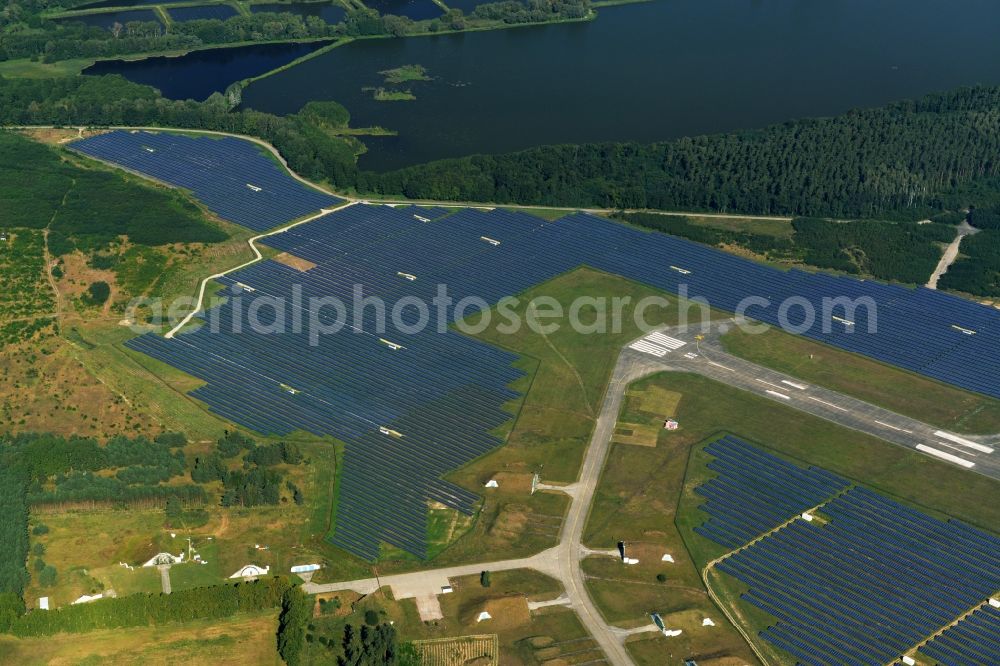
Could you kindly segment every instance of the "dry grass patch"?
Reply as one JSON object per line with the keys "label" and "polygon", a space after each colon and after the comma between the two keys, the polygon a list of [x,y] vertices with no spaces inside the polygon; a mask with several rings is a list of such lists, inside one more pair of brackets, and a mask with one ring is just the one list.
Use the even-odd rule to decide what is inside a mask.
{"label": "dry grass patch", "polygon": [[318,265],[317,264],[302,258],[290,254],[286,252],[282,252],[271,258],[275,261],[284,265],[288,266],[301,272],[305,272],[314,268]]}
{"label": "dry grass patch", "polygon": [[275,633],[277,628],[276,612],[263,615],[241,615],[228,620],[199,621],[150,627],[133,628],[126,631],[112,630],[81,634],[62,634],[42,638],[22,639],[0,636],[0,662],[8,664],[48,664],[53,665],[92,664],[129,666],[135,664],[158,666],[181,664],[212,666],[278,666],[283,663],[276,653]]}

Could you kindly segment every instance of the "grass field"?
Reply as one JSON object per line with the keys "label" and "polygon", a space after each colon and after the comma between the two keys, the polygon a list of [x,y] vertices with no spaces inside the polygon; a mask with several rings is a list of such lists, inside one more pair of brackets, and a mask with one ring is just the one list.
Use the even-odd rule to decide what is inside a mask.
{"label": "grass field", "polygon": [[[686,634],[692,642],[708,635],[712,640],[691,645],[691,650],[707,650],[713,645],[727,645],[732,654],[751,660],[742,641],[707,597],[699,572],[703,565],[726,550],[692,533],[692,528],[705,520],[692,489],[706,478],[699,452],[702,444],[728,432],[772,449],[799,462],[818,465],[932,513],[946,513],[988,529],[1000,525],[1000,508],[981,499],[1000,493],[1000,484],[887,443],[693,374],[664,373],[637,382],[630,392],[681,394],[674,414],[682,426],[675,432],[661,430],[656,448],[621,444],[614,445],[600,483],[585,534],[585,543],[596,548],[612,548],[619,539],[627,542],[628,555],[640,559],[639,565],[625,566],[610,558],[589,558],[585,563],[590,589],[603,613],[611,620],[625,625],[642,623],[652,609],[672,613],[694,610],[715,622],[717,627],[694,627]],[[641,402],[627,400],[620,420],[640,423],[657,417],[641,410]],[[637,644],[632,650],[637,659],[651,649]],[[674,563],[660,561],[665,552],[673,556]],[[666,582],[657,581],[657,574],[666,575]]]}
{"label": "grass field", "polygon": [[691,215],[686,215],[687,219],[692,223],[700,226],[731,231],[767,235],[779,238],[791,238],[794,232],[790,220],[772,219],[744,218],[736,216],[714,217]]}
{"label": "grass field", "polygon": [[283,663],[276,650],[277,613],[236,615],[228,620],[196,621],[153,627],[138,627],[126,631],[112,630],[81,634],[62,634],[41,638],[21,639],[0,635],[0,663],[15,664],[80,664],[85,666],[146,664],[156,666],[174,664],[237,666],[279,666]]}
{"label": "grass field", "polygon": [[0,62],[0,76],[8,78],[49,78],[73,76],[79,76],[83,69],[93,64],[94,60],[90,59],[74,59],[64,60],[53,63],[46,63],[25,58]]}
{"label": "grass field", "polygon": [[972,393],[857,355],[772,328],[763,334],[754,335],[735,329],[722,338],[723,345],[728,352],[759,364],[861,399],[936,426],[970,434],[991,434],[1000,432],[1000,400]]}

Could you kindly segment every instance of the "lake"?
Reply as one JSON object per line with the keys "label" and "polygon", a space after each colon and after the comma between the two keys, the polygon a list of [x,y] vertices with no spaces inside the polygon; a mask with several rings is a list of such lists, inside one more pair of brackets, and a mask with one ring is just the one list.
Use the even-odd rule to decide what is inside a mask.
{"label": "lake", "polygon": [[222,92],[233,82],[256,76],[286,64],[327,44],[323,41],[304,44],[265,44],[242,47],[197,50],[181,57],[157,57],[136,61],[99,61],[85,70],[83,74],[94,75],[118,73],[135,82],[150,85],[159,89],[164,96],[175,99],[190,99],[203,100],[216,91]]}
{"label": "lake", "polygon": [[[832,115],[858,106],[873,106],[965,84],[1000,83],[1000,41],[994,37],[1000,18],[1000,4],[989,0],[843,0],[818,3],[799,0],[659,0],[649,3],[601,9],[597,21],[404,39],[358,40],[254,84],[244,92],[244,106],[282,114],[294,112],[311,99],[334,99],[350,109],[353,126],[379,126],[398,131],[399,136],[363,139],[370,149],[359,161],[364,168],[383,170],[450,156],[505,152],[547,143],[623,140],[649,141],[762,126],[798,117]],[[423,64],[433,80],[402,85],[417,97],[412,101],[375,101],[372,89],[386,85],[378,72],[406,64]],[[181,58],[162,68],[159,76],[188,78],[221,88],[244,75],[206,79],[201,69]],[[152,83],[142,62],[120,64],[117,72]]]}

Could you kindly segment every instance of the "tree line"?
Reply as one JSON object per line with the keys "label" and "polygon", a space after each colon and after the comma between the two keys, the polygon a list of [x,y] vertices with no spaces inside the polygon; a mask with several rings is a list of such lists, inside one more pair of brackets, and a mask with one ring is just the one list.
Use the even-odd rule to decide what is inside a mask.
{"label": "tree line", "polygon": [[21,637],[44,636],[63,632],[81,633],[99,630],[148,626],[199,619],[219,619],[233,616],[239,612],[255,612],[279,607],[287,591],[293,588],[288,578],[276,576],[256,580],[176,591],[169,595],[160,593],[142,593],[114,598],[106,598],[89,603],[65,606],[47,611],[33,611],[18,616],[4,615],[0,606],[0,619],[6,618],[7,625],[0,625],[0,630]]}

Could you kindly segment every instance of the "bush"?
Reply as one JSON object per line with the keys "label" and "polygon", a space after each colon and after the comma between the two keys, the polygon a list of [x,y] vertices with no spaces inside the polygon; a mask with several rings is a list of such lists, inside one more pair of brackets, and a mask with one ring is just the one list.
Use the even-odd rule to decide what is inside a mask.
{"label": "bush", "polygon": [[371,626],[376,626],[380,623],[380,618],[378,612],[370,609],[365,611],[364,618],[366,625]]}
{"label": "bush", "polygon": [[481,573],[480,580],[481,586],[488,589],[491,585],[491,576],[490,571],[484,571]]}
{"label": "bush", "polygon": [[88,288],[85,299],[89,304],[98,306],[104,304],[110,296],[110,287],[107,282],[99,281],[91,284]]}

